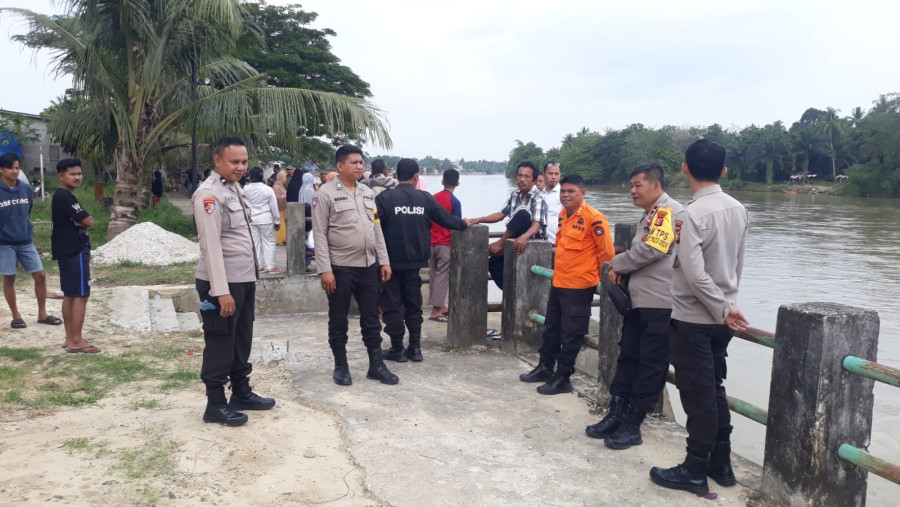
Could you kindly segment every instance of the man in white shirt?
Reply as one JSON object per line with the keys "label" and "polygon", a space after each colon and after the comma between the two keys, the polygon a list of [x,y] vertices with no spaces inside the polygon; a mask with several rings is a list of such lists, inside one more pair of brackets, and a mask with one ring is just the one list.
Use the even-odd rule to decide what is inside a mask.
{"label": "man in white shirt", "polygon": [[541,194],[546,204],[548,213],[546,233],[547,239],[551,244],[555,244],[555,237],[559,226],[558,221],[559,214],[563,207],[560,200],[560,193],[559,182],[561,173],[559,163],[555,162],[547,162],[544,166],[544,171],[543,175],[545,184]]}

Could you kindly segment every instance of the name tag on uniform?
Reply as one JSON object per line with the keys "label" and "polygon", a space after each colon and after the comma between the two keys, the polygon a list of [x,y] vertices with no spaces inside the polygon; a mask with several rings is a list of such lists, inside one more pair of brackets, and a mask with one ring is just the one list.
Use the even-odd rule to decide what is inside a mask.
{"label": "name tag on uniform", "polygon": [[670,208],[659,208],[650,220],[650,232],[646,236],[645,243],[649,246],[662,252],[667,253],[675,238],[672,226],[672,213]]}

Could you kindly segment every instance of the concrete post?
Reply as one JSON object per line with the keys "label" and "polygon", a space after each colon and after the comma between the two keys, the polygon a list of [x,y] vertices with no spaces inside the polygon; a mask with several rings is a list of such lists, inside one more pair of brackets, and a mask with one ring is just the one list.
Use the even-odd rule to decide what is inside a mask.
{"label": "concrete post", "polygon": [[523,345],[535,350],[541,348],[543,325],[533,322],[529,317],[531,312],[545,315],[552,280],[535,274],[530,271],[532,265],[548,267],[552,264],[552,246],[549,242],[541,240],[529,241],[526,251],[522,254],[516,254],[514,240],[507,240],[504,246],[504,269],[501,326],[501,349],[514,354]]}
{"label": "concrete post", "polygon": [[463,348],[485,344],[487,332],[488,262],[488,226],[478,225],[460,231],[452,230],[451,241],[451,257],[448,302],[449,312],[447,341],[451,345]]}
{"label": "concrete post", "polygon": [[865,506],[867,471],[838,458],[839,445],[846,443],[861,448],[869,446],[872,421],[874,381],[842,370],[842,359],[849,354],[876,361],[879,326],[878,312],[831,303],[806,303],[781,306],[778,312],[766,435],[763,477],[760,492],[775,505],[826,505]]}
{"label": "concrete post", "polygon": [[[616,371],[619,351],[619,344],[624,318],[616,309],[606,293],[609,283],[607,279],[608,263],[603,266],[601,281],[601,289],[599,313],[599,347],[598,354],[599,358],[597,378],[604,398],[600,400],[602,405],[608,401],[609,389]],[[616,224],[614,228],[614,242],[617,251],[629,250],[636,226],[629,224]]]}
{"label": "concrete post", "polygon": [[287,274],[291,276],[306,274],[305,253],[305,207],[304,203],[289,202],[286,207],[285,214],[287,246]]}

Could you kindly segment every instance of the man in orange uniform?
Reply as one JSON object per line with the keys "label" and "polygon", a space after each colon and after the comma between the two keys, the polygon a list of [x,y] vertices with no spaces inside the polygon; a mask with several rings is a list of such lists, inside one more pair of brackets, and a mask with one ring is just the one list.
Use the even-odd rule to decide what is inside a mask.
{"label": "man in orange uniform", "polygon": [[[603,263],[612,259],[615,254],[612,235],[606,217],[583,201],[586,192],[584,179],[576,174],[564,177],[560,184],[560,200],[564,209],[559,213],[554,274],[546,312],[545,328],[540,353],[540,362],[532,371],[519,377],[522,382],[547,382],[537,388],[538,393],[549,395],[570,392],[574,389],[569,379],[574,370],[574,364],[584,338],[588,332],[592,300],[599,282]],[[558,364],[555,374],[554,366]]]}

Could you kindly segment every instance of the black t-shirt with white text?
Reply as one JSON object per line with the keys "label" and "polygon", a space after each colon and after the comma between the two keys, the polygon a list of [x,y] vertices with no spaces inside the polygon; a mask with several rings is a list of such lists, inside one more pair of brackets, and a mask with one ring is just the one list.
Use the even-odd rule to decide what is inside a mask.
{"label": "black t-shirt with white text", "polygon": [[52,218],[51,251],[53,259],[60,259],[70,257],[90,249],[90,238],[88,229],[76,226],[74,221],[82,221],[90,216],[80,204],[74,194],[63,188],[59,188],[54,194],[51,207]]}

